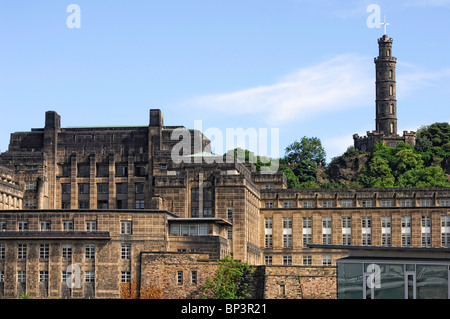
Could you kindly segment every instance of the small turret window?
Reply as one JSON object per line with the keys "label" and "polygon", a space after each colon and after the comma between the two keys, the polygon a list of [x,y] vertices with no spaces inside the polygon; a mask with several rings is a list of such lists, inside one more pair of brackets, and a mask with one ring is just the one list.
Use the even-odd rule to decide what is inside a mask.
{"label": "small turret window", "polygon": [[393,104],[390,104],[390,114],[393,114],[394,112],[394,108]]}
{"label": "small turret window", "polygon": [[392,96],[393,96],[393,87],[391,84],[389,91],[389,95]]}
{"label": "small turret window", "polygon": [[393,70],[389,70],[389,78],[392,79],[393,79]]}

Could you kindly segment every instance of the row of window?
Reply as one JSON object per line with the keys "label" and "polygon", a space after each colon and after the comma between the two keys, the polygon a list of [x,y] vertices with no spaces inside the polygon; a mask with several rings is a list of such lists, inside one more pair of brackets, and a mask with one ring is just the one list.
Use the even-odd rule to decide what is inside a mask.
{"label": "row of window", "polygon": [[[312,264],[312,256],[310,255],[303,255],[302,258],[302,265],[307,266],[311,266]],[[331,256],[327,255],[323,255],[322,258],[322,266],[331,266],[332,264],[332,260]],[[292,256],[290,255],[283,255],[282,260],[282,265],[292,265]],[[269,255],[265,255],[264,258],[265,265],[273,265],[273,256]]]}
{"label": "row of window", "polygon": [[[84,281],[87,283],[94,283],[95,281],[95,271],[85,271],[84,274]],[[27,279],[27,272],[23,270],[24,271],[17,271],[17,282],[25,283]],[[39,271],[39,282],[47,283],[49,280],[49,275],[48,271]],[[62,271],[62,282],[67,284],[67,280],[70,276],[72,272]],[[5,278],[4,271],[0,271],[0,282],[4,282]]]}
{"label": "row of window", "polygon": [[[78,194],[90,194],[90,183],[78,183]],[[97,194],[109,194],[109,183],[97,183]],[[128,183],[116,183],[116,194],[128,194]],[[71,183],[61,183],[61,194],[71,194]],[[144,194],[144,183],[140,182],[135,184],[135,194]]]}
{"label": "row of window", "polygon": [[[127,177],[129,174],[129,166],[126,164],[119,164],[115,166],[115,177]],[[77,177],[90,177],[90,164],[77,164]],[[96,177],[109,177],[110,173],[109,169],[109,165],[103,165],[99,164],[101,165],[96,165]],[[145,176],[146,174],[145,164],[134,164],[134,176]],[[61,168],[61,177],[71,177],[71,165],[62,165]]]}
{"label": "row of window", "polygon": [[[121,244],[120,253],[121,259],[126,260],[131,259],[131,244]],[[28,251],[28,244],[17,244],[17,259],[26,259]],[[73,248],[72,244],[62,244],[62,259],[71,259],[72,257]],[[49,252],[50,244],[40,244],[39,249],[39,259],[46,260],[44,259],[49,259]],[[85,259],[95,259],[95,252],[96,254],[95,244],[85,244]],[[5,259],[6,253],[6,244],[0,244],[0,259]]]}
{"label": "row of window", "polygon": [[[132,234],[132,221],[121,221],[121,234]],[[52,229],[51,225],[51,221],[47,220],[39,221],[39,229],[35,231],[51,231]],[[62,231],[74,231],[74,220],[62,220]],[[97,231],[97,220],[90,220],[85,222],[85,231],[91,232],[93,231]],[[26,220],[17,221],[17,231],[26,231],[30,230],[29,227],[29,222]],[[6,231],[6,221],[0,221],[0,231]]]}
{"label": "row of window", "polygon": [[[347,208],[354,207],[355,201],[353,200],[340,200],[338,203],[341,205],[337,207]],[[364,199],[359,201],[359,207],[376,207],[373,200],[368,199]],[[379,201],[379,207],[394,207],[394,201],[389,199],[383,199]],[[413,199],[402,199],[398,201],[400,207],[413,207]],[[431,207],[434,205],[432,199],[420,199],[418,204],[422,207]],[[314,208],[314,200],[303,200],[298,207],[305,208]],[[320,208],[333,208],[333,200],[320,200]],[[294,200],[282,200],[282,208],[294,208]],[[450,199],[440,199],[438,202],[439,206],[448,207],[450,206]],[[274,201],[268,199],[265,203],[265,208],[274,208]]]}
{"label": "row of window", "polygon": [[[128,200],[126,199],[116,199],[115,202],[115,209],[128,209]],[[78,200],[78,209],[90,209],[90,202],[87,198],[86,200]],[[109,209],[109,201],[107,200],[97,200],[97,209]],[[145,209],[145,200],[143,199],[136,199],[134,202],[134,206],[132,206],[136,209]],[[64,209],[71,209],[71,200],[67,199],[68,200],[62,200],[61,204],[61,208]],[[31,203],[35,203],[35,201]]]}
{"label": "row of window", "polygon": [[[431,216],[421,216],[421,245],[426,248],[431,246]],[[361,217],[361,245],[372,245],[372,221],[371,217]],[[411,216],[401,216],[401,225],[402,247],[411,246]],[[381,216],[381,238],[383,246],[391,246],[391,216]],[[283,229],[282,246],[285,248],[292,248],[292,217],[285,217],[283,220]],[[352,217],[342,217],[342,245],[352,245]],[[303,217],[302,222],[302,241],[303,247],[307,247],[307,245],[312,243],[312,217]],[[441,245],[445,247],[450,247],[450,216],[441,216]],[[332,244],[332,217],[322,217],[322,244]],[[273,222],[270,216],[265,219],[265,248],[273,248],[272,227]]]}

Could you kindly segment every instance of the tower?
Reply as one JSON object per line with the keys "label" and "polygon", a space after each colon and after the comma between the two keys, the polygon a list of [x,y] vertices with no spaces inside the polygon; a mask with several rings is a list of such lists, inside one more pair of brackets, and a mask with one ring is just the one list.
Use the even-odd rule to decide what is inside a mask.
{"label": "tower", "polygon": [[379,51],[378,57],[374,59],[376,75],[375,131],[367,131],[367,136],[360,137],[357,133],[353,135],[355,149],[371,152],[376,143],[383,142],[388,146],[392,147],[396,147],[399,142],[405,142],[407,145],[414,146],[416,139],[416,133],[404,131],[403,136],[397,135],[397,110],[396,87],[396,67],[397,59],[392,56],[392,49],[393,39],[386,36],[386,27],[388,23],[384,22],[385,32],[383,36],[378,39]]}
{"label": "tower", "polygon": [[389,37],[385,34],[382,38],[378,39],[379,49],[379,56],[374,59],[376,67],[376,132],[386,135],[397,135],[397,112],[396,89],[396,84],[395,71],[397,59],[392,56],[392,47],[393,39]]}

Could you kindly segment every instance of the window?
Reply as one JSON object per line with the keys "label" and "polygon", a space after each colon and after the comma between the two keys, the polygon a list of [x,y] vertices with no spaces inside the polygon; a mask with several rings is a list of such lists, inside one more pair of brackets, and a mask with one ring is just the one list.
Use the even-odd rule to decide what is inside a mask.
{"label": "window", "polygon": [[78,190],[79,194],[89,194],[90,190],[90,184],[88,183],[82,183],[78,184]]}
{"label": "window", "polygon": [[93,244],[86,244],[85,247],[85,258],[88,259],[94,259],[95,257],[95,245]]}
{"label": "window", "polygon": [[145,166],[142,164],[136,164],[135,167],[135,176],[142,177],[146,175],[145,172]]}
{"label": "window", "polygon": [[97,229],[97,222],[95,221],[86,221],[86,231],[90,232],[98,230]]}
{"label": "window", "polygon": [[345,245],[351,245],[351,236],[352,218],[350,217],[342,217],[342,244]]}
{"label": "window", "polygon": [[62,177],[70,177],[71,175],[71,166],[69,165],[63,165],[62,168]]}
{"label": "window", "polygon": [[39,282],[48,282],[48,271],[39,271]]}
{"label": "window", "polygon": [[17,278],[18,282],[26,282],[26,271],[18,271],[17,274]]}
{"label": "window", "polygon": [[135,202],[135,209],[144,209],[145,207],[145,201],[142,199],[136,199]]}
{"label": "window", "polygon": [[265,220],[265,248],[270,248],[273,246],[272,237],[272,218],[270,217],[266,217]]}
{"label": "window", "polygon": [[302,201],[302,207],[305,208],[313,208],[313,201],[309,200],[305,201]]}
{"label": "window", "polygon": [[305,255],[302,257],[302,261],[303,265],[307,266],[312,265],[312,256],[310,255]]}
{"label": "window", "polygon": [[61,186],[61,193],[64,194],[71,194],[71,184],[69,183],[62,183]]}
{"label": "window", "polygon": [[406,247],[411,246],[411,217],[409,216],[403,216],[401,217],[401,221],[402,243],[402,247]]}
{"label": "window", "polygon": [[72,256],[72,244],[63,244],[62,247],[62,258],[65,259],[70,259]]}
{"label": "window", "polygon": [[0,259],[5,259],[5,255],[6,245],[4,244],[0,244]]}
{"label": "window", "polygon": [[85,282],[88,283],[94,283],[95,281],[95,272],[93,271],[86,271],[85,274]]}
{"label": "window", "polygon": [[292,265],[292,256],[288,255],[284,256],[283,257],[283,265]]}
{"label": "window", "polygon": [[291,200],[284,200],[282,203],[283,208],[292,208],[293,206],[293,201]]}
{"label": "window", "polygon": [[272,256],[267,256],[267,254],[264,258],[265,262],[265,265],[272,265]]}
{"label": "window", "polygon": [[325,256],[322,256],[322,265],[325,266],[331,266],[332,261],[331,256],[327,255],[323,255]]}
{"label": "window", "polygon": [[73,231],[74,227],[73,225],[73,221],[69,220],[65,220],[64,222],[63,220],[63,231]]}
{"label": "window", "polygon": [[119,177],[127,177],[128,175],[128,166],[126,165],[117,165],[116,168],[116,176]]}
{"label": "window", "polygon": [[116,186],[116,193],[119,194],[127,194],[128,192],[128,183],[117,183]]}
{"label": "window", "polygon": [[332,202],[332,200],[324,200],[321,202],[322,208],[329,208],[333,207]]}
{"label": "window", "polygon": [[51,227],[50,226],[50,221],[40,221],[40,231],[50,231]]}
{"label": "window", "polygon": [[352,200],[341,200],[341,207],[348,208],[353,206]]}
{"label": "window", "polygon": [[131,272],[127,271],[122,271],[121,274],[121,282],[124,283],[131,282]]}
{"label": "window", "polygon": [[131,234],[132,232],[132,222],[130,221],[121,221],[121,234]]}
{"label": "window", "polygon": [[431,201],[431,199],[420,199],[420,206],[423,207],[428,207],[432,206]]}
{"label": "window", "polygon": [[90,166],[88,165],[78,165],[78,177],[89,177],[90,175]]}
{"label": "window", "polygon": [[227,207],[227,219],[231,221],[233,220],[233,207]]}
{"label": "window", "polygon": [[198,280],[198,272],[196,270],[192,270],[194,271],[191,271],[191,283],[195,285],[197,284]]}
{"label": "window", "polygon": [[131,245],[129,244],[122,244],[121,247],[121,259],[131,259]]}
{"label": "window", "polygon": [[274,184],[265,184],[264,187],[265,188],[263,189],[270,190],[274,189]]}
{"label": "window", "polygon": [[312,243],[312,217],[303,217],[302,222],[303,220],[302,231],[302,239],[303,247],[307,247],[307,245]]}
{"label": "window", "polygon": [[391,217],[389,216],[382,216],[381,223],[382,223],[381,228],[382,226],[382,246],[391,246]]}
{"label": "window", "polygon": [[450,245],[450,216],[441,216],[441,242],[442,246],[447,247],[449,247]]}
{"label": "window", "polygon": [[273,201],[265,201],[265,208],[273,208]]}
{"label": "window", "polygon": [[183,271],[177,271],[177,284],[183,284]]}
{"label": "window", "polygon": [[109,184],[107,183],[98,183],[97,186],[97,194],[109,194]]}
{"label": "window", "polygon": [[323,217],[322,220],[322,243],[325,244],[330,244],[332,243],[331,232],[331,227],[332,221],[331,217]]}
{"label": "window", "polygon": [[443,206],[447,207],[450,206],[450,199],[440,199],[439,202],[439,206]]}
{"label": "window", "polygon": [[362,217],[362,245],[371,245],[371,217]]}
{"label": "window", "polygon": [[128,207],[128,203],[126,199],[120,199],[116,200],[116,208],[119,209],[127,209]]}
{"label": "window", "polygon": [[4,282],[4,271],[0,271],[0,283]]}
{"label": "window", "polygon": [[40,254],[39,258],[42,259],[48,259],[49,257],[49,244],[40,244]]}
{"label": "window", "polygon": [[422,247],[430,247],[431,245],[431,229],[430,231],[431,225],[431,221],[430,216],[422,216],[421,219],[421,227]]}
{"label": "window", "polygon": [[89,209],[89,200],[79,200],[78,203],[79,204],[78,207],[80,209]]}
{"label": "window", "polygon": [[100,177],[108,177],[109,175],[109,166],[107,165],[98,165],[97,170],[97,176]]}
{"label": "window", "polygon": [[18,244],[18,259],[25,259],[27,256],[27,244]]}
{"label": "window", "polygon": [[37,186],[37,183],[35,182],[25,182],[25,190],[36,190]]}
{"label": "window", "polygon": [[[6,221],[0,221],[0,231],[6,231]],[[1,195],[0,197],[1,199]]]}
{"label": "window", "polygon": [[28,222],[26,221],[18,221],[18,231],[27,231],[28,229]]}
{"label": "window", "polygon": [[411,200],[409,199],[401,199],[400,202],[400,207],[411,207],[412,205]]}
{"label": "window", "polygon": [[109,204],[108,201],[109,200],[98,200],[97,203],[97,209],[108,209]]}
{"label": "window", "polygon": [[144,194],[144,183],[135,183],[135,193],[138,194]]}
{"label": "window", "polygon": [[292,248],[292,218],[283,218],[283,247],[286,248]]}
{"label": "window", "polygon": [[372,207],[372,200],[361,200],[361,207]]}
{"label": "window", "polygon": [[380,200],[380,206],[383,207],[391,207],[392,205],[392,204],[391,200],[389,200],[383,199],[385,200]]}
{"label": "window", "polygon": [[391,85],[389,88],[389,95],[392,96],[393,96],[393,92],[394,94],[393,90],[393,86]]}

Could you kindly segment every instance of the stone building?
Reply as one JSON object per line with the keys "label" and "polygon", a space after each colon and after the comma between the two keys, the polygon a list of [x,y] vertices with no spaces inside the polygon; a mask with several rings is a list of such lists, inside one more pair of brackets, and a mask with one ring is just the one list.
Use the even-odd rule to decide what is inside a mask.
{"label": "stone building", "polygon": [[14,175],[14,171],[5,167],[0,166],[0,210],[7,209],[21,209],[23,205],[23,190],[18,184],[15,179]]}
{"label": "stone building", "polygon": [[404,131],[401,137],[397,132],[397,110],[396,87],[396,68],[397,58],[392,56],[392,49],[393,39],[389,37],[385,34],[382,38],[378,39],[379,49],[379,56],[373,60],[376,66],[376,106],[375,110],[376,118],[374,131],[368,131],[366,136],[361,137],[357,134],[353,134],[354,144],[355,148],[365,151],[371,151],[376,143],[383,142],[387,145],[392,147],[396,147],[398,142],[404,142],[408,145],[415,146],[416,133]]}
{"label": "stone building", "polygon": [[[162,111],[152,108],[148,126],[62,128],[60,115],[53,111],[45,112],[45,127],[12,133],[8,150],[0,155],[0,296],[7,298],[24,293],[36,298],[120,298],[120,286],[135,279],[141,287],[151,284],[162,286],[164,298],[192,298],[200,296],[200,287],[217,269],[217,260],[229,255],[257,268],[249,284],[255,298],[336,298],[336,262],[348,254],[346,247],[391,247],[396,249],[450,247],[450,190],[446,188],[389,189],[287,189],[286,176],[281,172],[259,173],[252,163],[241,162],[233,157],[215,155],[211,153],[210,141],[199,131],[177,126],[164,126]],[[413,146],[415,137],[413,133],[399,137],[396,130],[395,61],[391,54],[392,40],[385,36],[379,40],[381,54],[375,61],[377,68],[377,104],[376,131],[364,138],[355,137],[355,147],[368,150],[378,141],[393,143],[402,140]]]}

